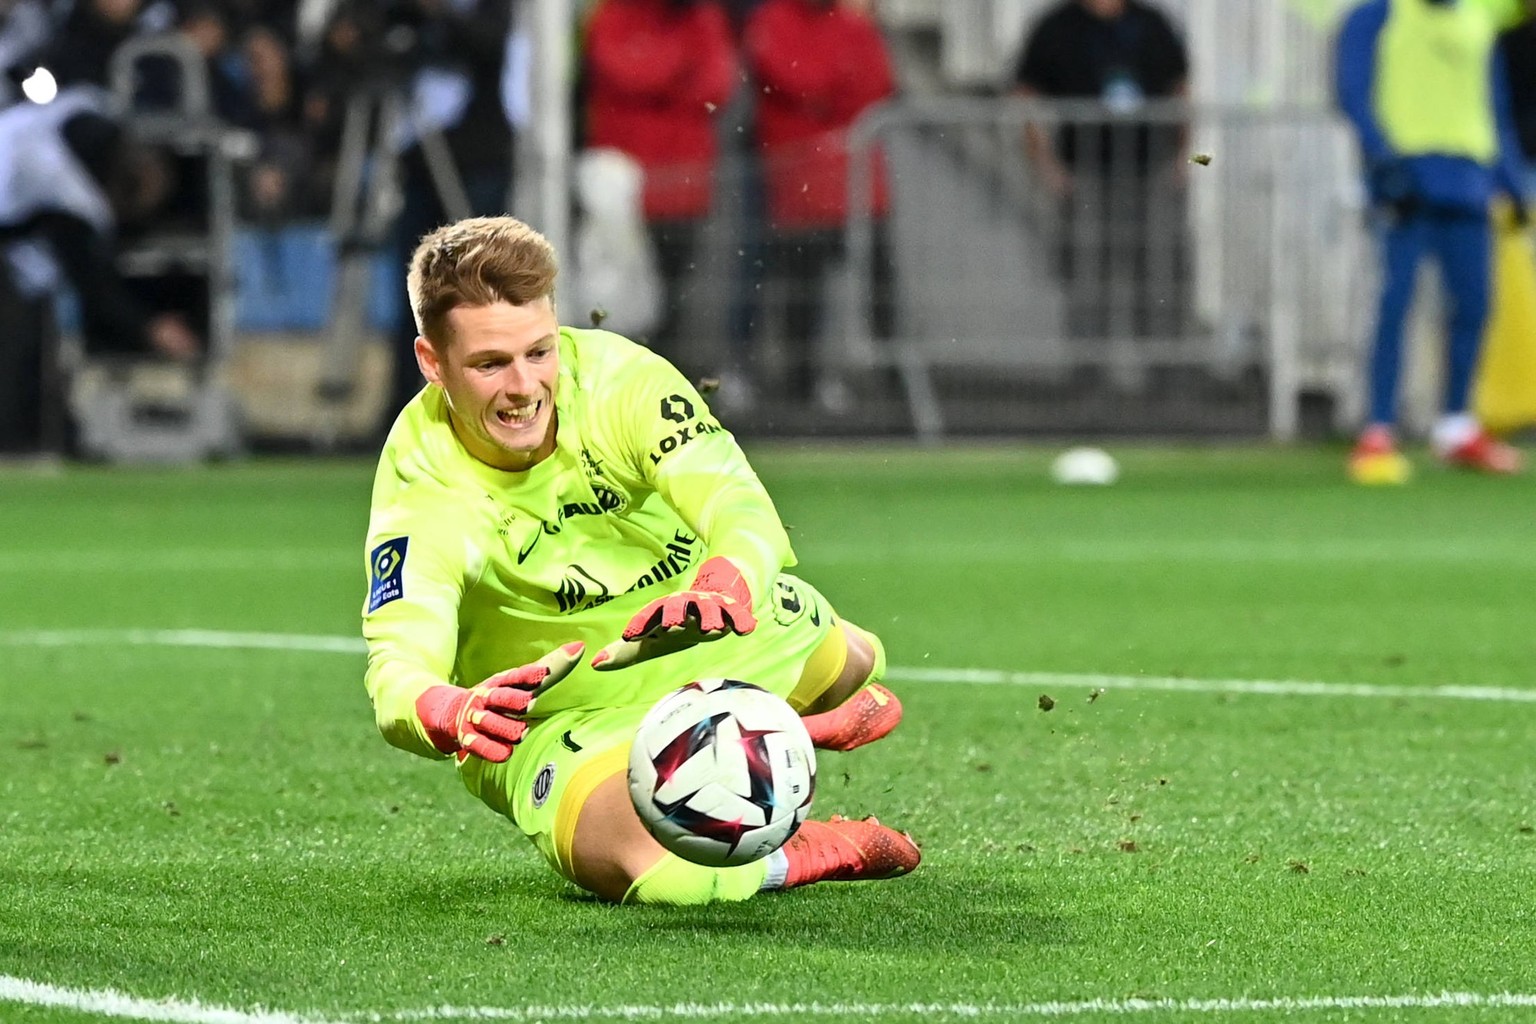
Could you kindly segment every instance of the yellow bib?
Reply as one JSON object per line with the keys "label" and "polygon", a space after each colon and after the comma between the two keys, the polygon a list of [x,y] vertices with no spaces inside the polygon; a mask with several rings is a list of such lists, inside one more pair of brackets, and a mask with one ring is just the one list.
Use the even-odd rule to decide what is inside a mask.
{"label": "yellow bib", "polygon": [[1396,152],[1405,156],[1436,154],[1469,158],[1483,164],[1492,164],[1499,152],[1491,91],[1491,59],[1498,32],[1514,7],[1509,0],[1462,0],[1438,5],[1426,0],[1391,0],[1389,16],[1378,43],[1378,69],[1373,98],[1376,114],[1386,138]]}

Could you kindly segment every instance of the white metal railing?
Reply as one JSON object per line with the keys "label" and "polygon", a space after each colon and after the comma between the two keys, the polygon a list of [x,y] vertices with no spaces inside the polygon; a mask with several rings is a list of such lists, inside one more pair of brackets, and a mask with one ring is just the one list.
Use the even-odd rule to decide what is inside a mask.
{"label": "white metal railing", "polygon": [[[944,396],[933,382],[938,369],[982,369],[991,382],[1095,368],[1132,391],[1164,367],[1192,367],[1217,375],[1262,374],[1268,433],[1283,440],[1297,434],[1300,396],[1309,389],[1345,395],[1353,387],[1368,277],[1353,155],[1347,134],[1333,114],[1312,109],[1147,103],[1131,116],[1112,115],[1100,103],[957,99],[885,106],[868,114],[852,131],[846,303],[837,319],[843,328],[827,360],[892,362],[901,370],[916,432],[931,439],[947,431],[948,403],[965,401],[965,394]],[[874,339],[866,316],[874,280],[875,224],[869,212],[869,165],[878,150],[892,172],[892,205],[888,219],[898,300],[893,338]],[[1031,125],[1059,147],[1076,145],[1077,185],[1069,197],[1057,196],[1025,151]],[[1133,140],[1186,132],[1190,151],[1210,155],[1210,164],[1191,163],[1173,152],[1145,155]]]}
{"label": "white metal railing", "polygon": [[[1332,42],[1340,12],[1349,7],[1349,0],[1153,0],[1183,34],[1190,56],[1192,96],[1196,101],[1291,106],[1325,104]],[[1007,86],[1024,40],[1031,27],[1057,0],[957,0],[946,5],[942,13],[940,60],[946,82],[961,87]]]}

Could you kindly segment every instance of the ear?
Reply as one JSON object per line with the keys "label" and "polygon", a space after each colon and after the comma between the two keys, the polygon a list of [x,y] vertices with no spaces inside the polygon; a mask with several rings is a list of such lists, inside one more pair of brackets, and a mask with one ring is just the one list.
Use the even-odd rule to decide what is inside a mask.
{"label": "ear", "polygon": [[414,352],[420,371],[426,380],[441,387],[443,383],[442,368],[438,354],[432,343],[426,337],[418,335],[414,341]]}

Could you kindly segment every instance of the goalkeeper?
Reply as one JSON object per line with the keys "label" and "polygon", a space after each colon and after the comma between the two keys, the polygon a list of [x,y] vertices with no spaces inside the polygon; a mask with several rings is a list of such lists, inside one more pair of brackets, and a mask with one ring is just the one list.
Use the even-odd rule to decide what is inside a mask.
{"label": "goalkeeper", "polygon": [[380,730],[391,744],[429,758],[453,758],[469,791],[517,824],[556,871],[604,899],[634,903],[697,904],[823,881],[894,877],[914,869],[920,856],[910,838],[872,820],[807,821],[785,847],[759,862],[731,868],[705,868],[667,853],[646,832],[631,805],[625,777],[630,740],[644,712],[661,696],[690,679],[725,676],[749,680],[786,698],[800,713],[818,748],[848,750],[880,738],[898,724],[902,706],[879,682],[885,660],[878,638],[839,618],[815,587],[783,572],[795,559],[773,504],[736,443],[684,377],[662,358],[615,334],[559,326],[554,301],[557,256],[545,238],[512,217],[463,220],[424,237],[411,260],[407,287],[419,333],[414,351],[428,386],[401,412],[385,444],[376,474],[367,542],[369,584],[362,625],[369,650],[366,681]]}

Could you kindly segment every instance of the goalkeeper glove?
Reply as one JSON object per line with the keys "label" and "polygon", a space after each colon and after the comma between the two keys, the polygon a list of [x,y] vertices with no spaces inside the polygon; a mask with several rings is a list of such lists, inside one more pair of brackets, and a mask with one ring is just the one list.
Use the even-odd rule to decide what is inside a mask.
{"label": "goalkeeper glove", "polygon": [[471,689],[449,685],[430,686],[416,701],[416,711],[433,746],[441,752],[456,755],[461,762],[471,754],[495,763],[506,762],[529,727],[520,717],[529,713],[536,697],[564,677],[576,666],[585,645],[572,641],[532,663],[493,675]]}
{"label": "goalkeeper glove", "polygon": [[717,556],[708,559],[702,564],[688,589],[651,601],[630,620],[618,641],[603,648],[592,661],[592,668],[607,671],[690,647],[702,641],[718,639],[729,634],[746,635],[754,630],[757,622],[751,610],[752,595],[739,569],[728,558]]}

